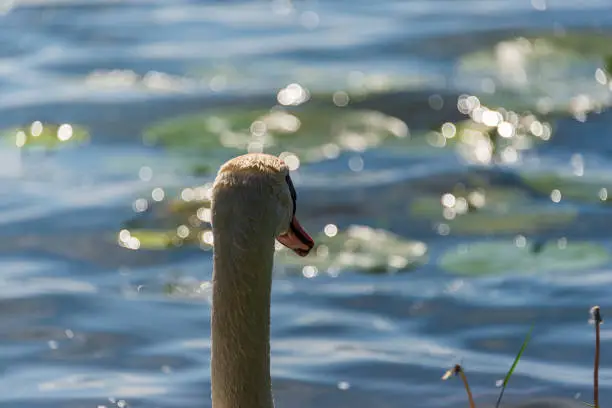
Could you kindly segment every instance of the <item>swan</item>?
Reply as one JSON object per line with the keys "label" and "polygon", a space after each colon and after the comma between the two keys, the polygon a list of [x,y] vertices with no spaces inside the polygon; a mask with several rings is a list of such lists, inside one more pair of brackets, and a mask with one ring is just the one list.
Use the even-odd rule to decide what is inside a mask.
{"label": "swan", "polygon": [[231,159],[221,166],[213,184],[211,198],[211,219],[214,246],[213,259],[211,330],[211,392],[213,408],[273,408],[270,371],[270,304],[272,273],[275,239],[301,256],[306,256],[314,245],[314,241],[302,227],[296,217],[296,193],[286,164],[277,157],[265,154],[247,154]]}
{"label": "swan", "polygon": [[[211,219],[213,234],[213,288],[211,322],[211,392],[213,408],[274,408],[270,370],[270,300],[275,239],[301,256],[306,256],[314,246],[314,241],[301,226],[296,217],[296,193],[286,165],[280,158],[266,154],[248,154],[231,159],[221,166],[213,185],[211,199]],[[575,408],[582,406],[578,401],[558,398],[542,398],[514,404],[514,408]]]}

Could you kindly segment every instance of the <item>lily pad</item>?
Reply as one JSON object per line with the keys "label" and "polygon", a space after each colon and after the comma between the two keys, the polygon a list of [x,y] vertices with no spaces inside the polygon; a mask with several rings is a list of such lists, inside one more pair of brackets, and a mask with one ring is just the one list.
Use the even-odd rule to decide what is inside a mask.
{"label": "lily pad", "polygon": [[[548,34],[536,34],[524,37],[511,37],[492,46],[463,56],[458,63],[458,72],[463,81],[476,84],[487,103],[517,110],[536,109],[541,113],[558,112],[570,112],[579,117],[591,111],[598,110],[611,104],[608,90],[593,80],[593,73],[601,67],[608,52],[612,34],[603,33],[569,32],[562,35]],[[589,103],[583,103],[586,97]],[[518,98],[512,94],[519,94]]]}
{"label": "lily pad", "polygon": [[[321,107],[314,104],[297,107],[276,108],[269,110],[253,110],[244,108],[232,110],[203,112],[198,114],[184,116],[164,121],[154,125],[145,131],[143,139],[146,144],[162,146],[201,157],[208,167],[214,168],[229,156],[249,151],[263,151],[277,155],[287,151],[295,154],[302,161],[314,161],[329,157],[336,157],[341,150],[362,151],[381,144],[388,138],[408,138],[408,128],[403,121],[376,111],[366,110],[353,110],[334,107]],[[201,171],[201,165],[195,169]]]}
{"label": "lily pad", "polygon": [[599,175],[579,176],[567,174],[542,173],[532,174],[525,173],[521,176],[526,184],[533,188],[533,189],[546,195],[550,194],[554,190],[559,190],[562,198],[576,201],[592,203],[602,203],[612,201],[612,184],[608,175],[604,174]]}
{"label": "lily pad", "polygon": [[612,55],[608,55],[605,59],[605,69],[609,75],[612,75]]}
{"label": "lily pad", "polygon": [[441,126],[440,131],[430,135],[433,144],[454,146],[459,154],[468,162],[476,164],[489,164],[494,161],[512,163],[517,161],[521,152],[529,149],[537,144],[550,139],[552,134],[552,126],[546,122],[529,113],[521,114],[501,108],[493,109],[484,106],[476,96],[461,96],[458,101],[459,109],[470,116],[470,119],[454,123],[446,123]]}
{"label": "lily pad", "polygon": [[[185,225],[182,225],[175,229],[162,230],[146,229],[133,229],[129,230],[125,229],[121,230],[118,236],[118,244],[125,248],[133,250],[166,250],[180,247],[184,245],[199,245],[204,249],[208,249],[212,248],[212,231],[199,228],[190,228]],[[210,237],[205,237],[208,233]]]}
{"label": "lily pad", "polygon": [[544,41],[554,47],[560,49],[579,55],[587,56],[590,55],[602,56],[609,52],[610,42],[612,39],[612,33],[596,32],[590,32],[570,31],[565,33],[557,35],[545,35],[531,36],[531,40],[539,40]]}
{"label": "lily pad", "polygon": [[466,234],[502,234],[531,233],[551,228],[558,228],[568,224],[576,217],[577,209],[572,206],[553,203],[534,202],[524,191],[512,188],[489,187],[468,190],[462,189],[446,193],[442,197],[430,195],[416,198],[411,205],[411,214],[416,218],[423,218],[446,224],[450,227],[451,232]]}
{"label": "lily pad", "polygon": [[167,231],[145,230],[130,230],[130,237],[134,237],[138,240],[137,249],[161,250],[166,249],[172,246],[172,240],[176,234],[172,234],[171,232]]}
{"label": "lily pad", "polygon": [[19,127],[7,129],[0,131],[0,135],[11,143],[21,148],[38,147],[48,149],[52,149],[62,146],[73,145],[83,143],[89,140],[89,132],[84,128],[70,124],[65,124],[43,123],[38,120],[28,125]]}
{"label": "lily pad", "polygon": [[427,246],[424,242],[407,240],[386,230],[371,228],[367,226],[353,225],[331,237],[323,233],[314,239],[318,244],[316,249],[307,257],[299,257],[285,247],[279,247],[276,260],[287,265],[310,267],[315,271],[326,271],[331,274],[336,274],[345,270],[356,271],[373,274],[403,272],[412,270],[427,262]]}
{"label": "lily pad", "polygon": [[517,246],[517,242],[509,241],[485,242],[462,245],[444,254],[439,261],[439,265],[448,272],[464,275],[526,274],[549,272],[579,272],[586,269],[599,267],[609,261],[609,253],[603,246],[594,243],[578,241],[574,242],[562,240],[545,243],[543,247],[534,252],[531,246],[525,244],[526,240]]}
{"label": "lily pad", "polygon": [[180,198],[168,199],[161,198],[162,202],[154,202],[148,205],[146,210],[123,223],[123,230],[119,232],[118,244],[129,249],[149,249],[153,250],[166,249],[188,245],[198,245],[203,249],[210,249],[212,244],[210,199],[209,199],[211,183],[198,186],[184,188],[177,192]]}

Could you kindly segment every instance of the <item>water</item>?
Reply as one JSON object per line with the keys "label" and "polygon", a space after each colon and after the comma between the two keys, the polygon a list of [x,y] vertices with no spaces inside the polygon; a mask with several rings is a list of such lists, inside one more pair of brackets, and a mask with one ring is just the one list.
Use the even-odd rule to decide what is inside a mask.
{"label": "water", "polygon": [[[8,128],[37,121],[81,125],[91,132],[89,143],[56,150],[17,151],[14,130],[4,134],[0,220],[0,363],[0,407],[201,407],[209,404],[209,280],[211,276],[211,252],[192,245],[163,250],[131,250],[116,244],[120,229],[176,230],[185,212],[168,210],[167,203],[185,188],[206,184],[219,163],[242,150],[225,148],[218,142],[202,147],[198,137],[172,138],[152,147],[141,136],[159,121],[186,114],[213,110],[225,127],[275,105],[278,91],[294,81],[309,90],[312,100],[296,109],[302,125],[314,129],[299,141],[282,139],[280,150],[296,151],[302,162],[295,174],[302,223],[327,244],[331,255],[347,254],[345,230],[352,225],[367,225],[393,233],[378,248],[373,241],[359,245],[369,264],[348,257],[331,269],[324,259],[277,262],[272,307],[272,370],[278,407],[407,406],[444,407],[467,403],[459,381],[441,382],[444,371],[459,361],[464,365],[477,401],[486,406],[497,399],[496,382],[505,374],[532,322],[535,326],[533,338],[512,379],[506,398],[516,401],[535,395],[590,399],[594,329],[587,324],[589,307],[600,304],[605,318],[610,306],[610,208],[601,202],[610,186],[612,115],[605,110],[611,95],[600,67],[612,26],[609,1],[552,0],[325,2],[104,1],[38,1],[0,2],[7,12],[0,20],[0,126]],[[445,135],[427,132],[466,118],[456,110],[460,93],[477,94],[484,104],[538,112],[537,135],[550,122],[553,138],[523,151],[516,146],[500,152],[502,160],[490,165],[490,151],[478,144],[459,149],[434,147]],[[587,39],[573,49],[526,52],[514,37],[560,34],[581,29]],[[486,209],[463,214],[458,206],[443,211],[440,200],[446,193],[466,203],[456,185],[486,196]],[[604,404],[612,398],[610,331],[602,326],[601,396]],[[408,248],[428,248],[407,273],[371,273],[402,269]],[[367,124],[343,114],[349,108],[381,111],[387,116],[365,116]],[[321,234],[329,223],[342,232],[333,239]],[[163,188],[167,197],[160,203],[153,202],[154,188]],[[338,127],[354,130],[342,140]],[[144,203],[154,210],[135,214]],[[377,135],[373,143],[359,134]]]}

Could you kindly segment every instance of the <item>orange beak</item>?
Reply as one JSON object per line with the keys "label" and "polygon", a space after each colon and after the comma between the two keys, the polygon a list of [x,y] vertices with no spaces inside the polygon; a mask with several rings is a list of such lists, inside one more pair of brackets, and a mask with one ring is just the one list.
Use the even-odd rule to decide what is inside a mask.
{"label": "orange beak", "polygon": [[289,230],[285,233],[278,236],[277,239],[281,244],[294,251],[298,255],[303,257],[307,255],[314,246],[314,241],[306,231],[304,230],[295,216],[293,216],[290,225]]}

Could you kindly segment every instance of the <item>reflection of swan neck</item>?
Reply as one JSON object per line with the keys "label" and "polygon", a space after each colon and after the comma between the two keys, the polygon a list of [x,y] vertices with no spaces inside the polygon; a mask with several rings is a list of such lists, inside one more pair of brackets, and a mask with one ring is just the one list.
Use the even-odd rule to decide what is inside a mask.
{"label": "reflection of swan neck", "polygon": [[232,226],[241,225],[246,226],[253,231],[233,231],[231,226],[215,224],[214,233],[215,250],[214,255],[212,323],[212,355],[211,366],[212,400],[214,408],[273,408],[270,375],[270,347],[269,343],[271,278],[273,262],[274,246],[273,234],[265,230],[265,225],[254,226],[252,221],[243,223],[233,218]]}

